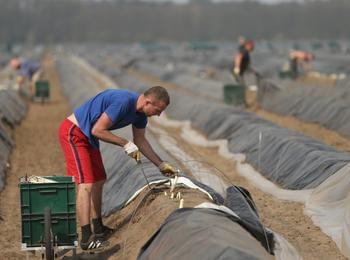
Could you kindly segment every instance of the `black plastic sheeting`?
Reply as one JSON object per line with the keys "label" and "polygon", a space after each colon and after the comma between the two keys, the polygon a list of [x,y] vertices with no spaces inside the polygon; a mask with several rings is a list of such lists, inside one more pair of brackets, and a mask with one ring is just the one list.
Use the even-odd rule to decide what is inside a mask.
{"label": "black plastic sheeting", "polygon": [[[350,137],[350,109],[349,105],[350,99],[350,80],[345,80],[335,87],[319,86],[312,86],[291,81],[285,80],[286,81],[268,80],[266,81],[261,81],[259,88],[263,93],[260,99],[260,106],[266,110],[271,111],[278,114],[294,116],[304,121],[319,124],[327,128],[335,131],[347,137]],[[265,91],[265,89],[271,89],[273,85],[278,86],[272,91]]]}
{"label": "black plastic sheeting", "polygon": [[26,113],[26,105],[17,92],[13,90],[0,90],[0,190],[2,190],[4,186],[6,172],[8,161],[9,156],[11,151],[14,146],[13,140],[9,134],[9,130],[12,129],[22,120]]}
{"label": "black plastic sheeting", "polygon": [[254,246],[256,242],[252,236],[248,233],[238,224],[239,219],[225,212],[217,210],[205,208],[186,208],[176,210],[168,217],[160,228],[142,248],[137,259],[209,259],[207,260],[217,259],[275,259],[260,247],[256,245]]}
{"label": "black plastic sheeting", "polygon": [[247,162],[251,164],[267,178],[287,189],[307,189],[316,187],[326,179],[350,161],[350,155],[345,152],[338,151],[311,138],[291,130],[278,126],[251,113],[239,109],[224,105],[214,104],[198,98],[180,95],[174,91],[171,91],[172,103],[166,112],[173,118],[179,120],[190,120],[193,126],[203,132],[211,139],[228,139],[228,149],[234,153],[244,153],[247,157]]}
{"label": "black plastic sheeting", "polygon": [[25,115],[26,113],[27,108],[25,103],[20,97],[17,91],[13,90],[0,90],[0,117],[7,123],[12,127],[13,127],[21,121]]}
{"label": "black plastic sheeting", "polygon": [[[190,120],[193,126],[207,135],[210,140],[224,139],[228,140],[229,151],[233,153],[242,153],[246,154],[246,160],[268,179],[287,189],[308,189],[316,187],[329,177],[335,173],[350,161],[350,156],[347,152],[342,152],[321,143],[311,138],[291,130],[276,125],[253,114],[234,107],[216,103],[208,102],[202,98],[192,96],[184,95],[179,91],[169,90],[171,98],[171,103],[166,112],[173,118],[179,120]],[[123,76],[119,78],[122,82],[138,82],[139,80],[129,76]],[[148,87],[140,85],[136,90],[141,91]],[[261,139],[259,142],[259,135]]]}
{"label": "black plastic sheeting", "polygon": [[[258,97],[260,106],[264,109],[278,114],[294,116],[304,121],[319,124],[327,128],[338,132],[346,137],[350,137],[350,108],[348,105],[350,101],[350,80],[340,80],[336,87],[329,87],[313,85],[309,83],[301,83],[296,81],[272,79],[265,79],[257,82],[250,74],[245,78],[248,85],[259,85]],[[215,58],[211,56],[204,56],[204,62],[201,55],[189,53],[190,56],[169,57],[170,62],[166,64],[163,57],[153,53],[151,54],[142,54],[138,61],[134,63],[134,67],[145,73],[176,84],[193,92],[204,97],[209,97],[222,102],[224,98],[223,91],[223,86],[228,83],[234,83],[232,76],[229,75],[229,67],[225,70],[217,69],[211,79],[199,78],[206,75],[205,70],[209,67],[202,64],[210,64],[210,60]],[[271,56],[271,53],[265,53],[253,52],[253,63],[265,78],[278,73],[281,67],[287,60],[285,55],[277,55]],[[347,73],[350,71],[349,58],[336,55],[332,55],[322,54],[315,62],[315,66],[320,72]],[[109,72],[110,68],[102,68],[104,65],[100,64],[96,64],[112,77],[117,75]],[[220,59],[231,59],[231,55],[227,54]],[[221,55],[226,52],[219,52],[213,55]],[[168,69],[170,63],[172,70]],[[327,71],[330,67],[333,71]]]}

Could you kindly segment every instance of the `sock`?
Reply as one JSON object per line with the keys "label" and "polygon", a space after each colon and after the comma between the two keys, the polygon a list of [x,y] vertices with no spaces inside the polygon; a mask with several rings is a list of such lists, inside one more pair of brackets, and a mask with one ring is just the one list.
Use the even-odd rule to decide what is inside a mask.
{"label": "sock", "polygon": [[88,225],[81,226],[82,237],[81,241],[83,242],[87,242],[90,237],[92,233],[90,224],[86,224]]}
{"label": "sock", "polygon": [[100,217],[94,219],[92,219],[92,221],[94,228],[94,233],[97,234],[103,233],[104,229],[103,223],[102,222],[102,218]]}

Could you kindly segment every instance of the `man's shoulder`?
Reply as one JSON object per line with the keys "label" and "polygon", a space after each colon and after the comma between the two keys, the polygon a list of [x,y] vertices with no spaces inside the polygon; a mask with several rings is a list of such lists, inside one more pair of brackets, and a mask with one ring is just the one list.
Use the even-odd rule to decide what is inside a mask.
{"label": "man's shoulder", "polygon": [[138,97],[138,93],[129,90],[123,89],[108,89],[103,92],[103,96],[110,100],[110,104],[116,104],[121,105],[121,103],[124,103],[126,105],[133,105],[136,101]]}
{"label": "man's shoulder", "polygon": [[126,97],[133,96],[137,95],[137,93],[127,89],[107,89],[102,92],[103,93],[113,95],[124,96]]}

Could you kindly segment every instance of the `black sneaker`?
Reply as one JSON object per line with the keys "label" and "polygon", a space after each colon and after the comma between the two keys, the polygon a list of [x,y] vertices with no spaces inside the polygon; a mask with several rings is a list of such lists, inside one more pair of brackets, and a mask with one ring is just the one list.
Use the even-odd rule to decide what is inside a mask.
{"label": "black sneaker", "polygon": [[102,241],[106,240],[113,234],[115,230],[106,226],[103,226],[103,232],[99,233],[95,233],[95,237],[98,239],[102,240]]}
{"label": "black sneaker", "polygon": [[80,246],[83,250],[96,251],[102,250],[106,249],[109,245],[109,242],[105,241],[103,241],[99,239],[92,235],[91,235],[87,242],[80,242]]}

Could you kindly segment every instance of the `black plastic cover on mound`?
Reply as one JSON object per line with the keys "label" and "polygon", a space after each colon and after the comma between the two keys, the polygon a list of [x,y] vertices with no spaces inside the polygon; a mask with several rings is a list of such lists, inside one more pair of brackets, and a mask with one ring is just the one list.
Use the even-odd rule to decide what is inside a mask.
{"label": "black plastic cover on mound", "polygon": [[175,211],[168,217],[160,228],[141,249],[137,259],[199,259],[203,260],[222,259],[234,259],[238,260],[255,259],[274,259],[274,257],[267,252],[256,239],[249,234],[242,226],[238,224],[238,219],[230,214],[218,210],[207,208],[183,208]]}
{"label": "black plastic cover on mound", "polygon": [[[304,121],[319,124],[327,128],[335,131],[345,136],[350,137],[350,109],[349,105],[350,99],[350,80],[343,80],[339,85],[331,87],[323,86],[314,86],[310,84],[302,83],[294,81],[283,80],[278,80],[274,79],[273,81],[261,81],[259,84],[260,97],[259,102],[260,106],[266,110],[283,115],[294,116]],[[278,86],[278,88],[271,89],[272,86]],[[265,90],[269,88],[269,92]]]}
{"label": "black plastic cover on mound", "polygon": [[6,128],[5,125],[10,128],[14,128],[16,124],[18,124],[25,115],[26,111],[26,106],[24,101],[20,97],[16,91],[5,89],[7,90],[0,90],[0,190],[2,190],[4,186],[5,177],[5,173],[7,166],[9,156],[12,149],[14,145],[13,141]]}
{"label": "black plastic cover on mound", "polygon": [[237,222],[255,237],[267,251],[273,254],[274,248],[274,243],[273,234],[264,228],[264,227],[260,221],[256,206],[250,194],[247,190],[242,187],[236,186],[232,186],[227,189],[227,196],[224,205],[229,208],[241,218]]}
{"label": "black plastic cover on mound", "polygon": [[0,118],[12,127],[16,126],[14,125],[18,123],[19,123],[24,116],[25,116],[26,110],[26,106],[25,102],[21,99],[17,92],[13,90],[0,90]]}
{"label": "black plastic cover on mound", "polygon": [[167,110],[168,115],[177,120],[190,120],[193,127],[200,130],[212,140],[223,139],[228,140],[228,148],[231,153],[242,153],[246,155],[246,161],[254,167],[268,179],[280,185],[284,188],[297,190],[315,188],[325,180],[350,162],[350,154],[342,151],[339,151],[316,140],[291,130],[276,125],[253,114],[239,109],[222,104],[215,104],[194,96],[185,96],[178,92],[169,90],[171,98],[171,103]]}
{"label": "black plastic cover on mound", "polygon": [[[247,161],[268,179],[278,184],[284,188],[298,190],[315,188],[325,180],[346,165],[350,161],[350,157],[349,153],[337,150],[309,137],[303,135],[297,132],[284,128],[244,110],[223,104],[212,102],[199,97],[185,95],[180,91],[169,90],[171,102],[165,113],[177,120],[190,120],[192,126],[207,135],[210,140],[224,139],[228,140],[228,148],[231,153],[245,153]],[[123,83],[133,82],[132,87],[134,90],[142,92],[148,87],[142,82],[132,76],[124,75],[118,79]],[[271,84],[264,88],[265,93],[274,92],[279,88]],[[264,93],[258,98],[265,99]]]}

